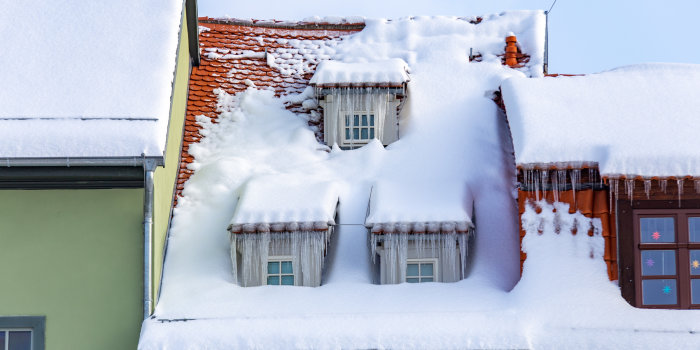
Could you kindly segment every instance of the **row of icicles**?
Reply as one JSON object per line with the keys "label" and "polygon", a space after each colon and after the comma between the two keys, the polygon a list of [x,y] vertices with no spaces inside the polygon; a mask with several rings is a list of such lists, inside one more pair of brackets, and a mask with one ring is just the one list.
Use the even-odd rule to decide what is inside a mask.
{"label": "row of icicles", "polygon": [[[582,169],[547,170],[531,169],[523,169],[523,178],[524,184],[528,190],[535,192],[536,201],[540,201],[540,193],[549,190],[553,192],[554,201],[558,203],[560,196],[560,191],[566,190],[569,184],[573,193],[574,201],[576,196],[576,190],[582,188],[581,175]],[[609,189],[610,205],[612,207],[613,199],[619,199],[621,182],[630,201],[632,201],[635,188],[635,179],[616,179],[612,178],[608,180]],[[596,169],[586,168],[589,184],[597,184],[602,188],[604,185],[603,179]],[[676,179],[677,190],[679,206],[684,189],[685,179]],[[652,179],[643,179],[645,197],[649,200],[652,187]],[[668,183],[668,179],[658,180],[660,189],[663,193],[667,193]],[[693,179],[695,192],[700,194],[700,178]],[[551,188],[547,190],[546,186],[551,183]],[[550,172],[555,173],[551,177]]]}

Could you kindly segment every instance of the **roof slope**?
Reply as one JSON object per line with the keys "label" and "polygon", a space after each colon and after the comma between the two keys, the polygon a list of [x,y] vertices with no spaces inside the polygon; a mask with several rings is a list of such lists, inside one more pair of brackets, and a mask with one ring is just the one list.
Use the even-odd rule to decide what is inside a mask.
{"label": "roof slope", "polygon": [[87,5],[81,2],[58,2],[31,0],[5,3],[0,15],[0,40],[3,44],[0,60],[0,80],[5,88],[0,95],[0,131],[0,157],[82,157],[162,155],[165,143],[183,0],[163,0],[98,2]]}
{"label": "roof slope", "polygon": [[[243,91],[250,86],[273,89],[278,97],[305,91],[317,65],[321,60],[329,59],[331,50],[343,36],[359,31],[364,27],[364,23],[312,23],[256,22],[237,20],[219,20],[200,17],[200,46],[202,54],[200,66],[192,69],[183,143],[181,164],[177,188],[177,196],[181,194],[184,184],[194,171],[186,166],[195,159],[189,153],[190,145],[199,141],[202,136],[199,132],[201,125],[197,123],[196,116],[203,116],[215,121],[221,111],[217,104],[217,88],[231,95]],[[310,114],[309,110],[301,106],[302,100],[288,101],[287,107],[294,112]],[[309,121],[322,130],[321,118]]]}
{"label": "roof slope", "polygon": [[632,176],[700,176],[700,139],[696,136],[700,127],[700,102],[696,95],[700,88],[700,65],[674,64],[647,64],[624,67],[588,76],[529,79],[512,78],[504,82],[502,89],[515,149],[516,163],[524,168],[562,162],[564,166],[587,163],[598,163],[602,175],[612,177],[621,175]]}

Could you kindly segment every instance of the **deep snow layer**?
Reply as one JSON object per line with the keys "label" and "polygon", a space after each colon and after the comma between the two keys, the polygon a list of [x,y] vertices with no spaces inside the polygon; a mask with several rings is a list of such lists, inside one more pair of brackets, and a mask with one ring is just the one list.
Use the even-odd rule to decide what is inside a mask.
{"label": "deep snow layer", "polygon": [[407,62],[397,58],[387,60],[371,62],[352,63],[348,63],[330,60],[320,62],[314,75],[310,81],[311,84],[320,85],[338,85],[361,84],[376,85],[389,84],[393,85],[397,84],[401,84],[409,80]]}
{"label": "deep snow layer", "polygon": [[[270,92],[251,88],[235,97],[219,92],[221,116],[216,124],[202,117],[204,139],[190,147],[195,172],[187,183],[175,210],[164,273],[162,293],[153,319],[145,320],[140,345],[141,349],[182,348],[438,348],[495,347],[499,348],[621,346],[651,347],[672,344],[697,344],[698,314],[685,312],[637,310],[624,303],[617,288],[608,281],[603,258],[589,259],[591,249],[600,245],[599,238],[578,237],[545,235],[528,238],[528,257],[522,282],[510,293],[519,278],[518,215],[514,195],[514,173],[511,144],[504,118],[491,98],[505,77],[541,74],[544,21],[542,12],[518,12],[486,17],[480,25],[449,17],[403,19],[395,21],[367,20],[367,28],[343,41],[335,50],[334,57],[345,62],[401,58],[410,65],[409,97],[401,118],[401,139],[385,148],[376,141],[351,152],[319,145],[304,119],[284,109],[284,103]],[[244,288],[233,284],[227,228],[246,180],[260,176],[289,178],[308,183],[332,180],[337,183],[340,203],[337,229],[327,255],[323,284],[317,288],[267,286]],[[365,219],[372,185],[397,179],[403,183],[439,189],[438,193],[455,191],[448,202],[459,202],[458,189],[467,188],[473,197],[476,230],[467,279],[456,283],[374,285]],[[518,71],[503,66],[497,54],[502,53],[506,34],[512,30],[531,57],[531,65]],[[409,190],[390,204],[388,216],[397,216],[404,211],[429,213],[435,202],[422,200],[421,191]],[[468,62],[470,46],[483,54],[484,62]],[[461,218],[470,200],[464,195],[464,207],[452,208]]]}
{"label": "deep snow layer", "polygon": [[[139,156],[143,151],[148,155],[161,155],[164,147],[183,0],[142,0],[82,2],[29,0],[4,2],[0,17],[0,41],[4,45],[0,55],[0,79],[5,87],[0,95],[0,119],[15,119],[0,121],[0,129],[9,134],[19,134],[23,137],[0,138],[0,157],[132,156]],[[101,123],[87,119],[106,119],[111,121]]]}
{"label": "deep snow layer", "polygon": [[583,76],[529,79],[514,78],[505,81],[502,88],[514,144],[517,164],[526,166],[535,164],[597,162],[603,175],[682,176],[700,176],[700,138],[698,138],[700,102],[696,95],[700,88],[700,65],[678,64],[645,64],[624,67],[601,73]]}

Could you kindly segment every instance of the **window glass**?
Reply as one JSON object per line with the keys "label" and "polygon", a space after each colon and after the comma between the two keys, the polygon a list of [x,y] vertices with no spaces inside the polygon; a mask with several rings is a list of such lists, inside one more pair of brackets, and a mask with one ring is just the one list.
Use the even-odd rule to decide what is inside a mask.
{"label": "window glass", "polygon": [[642,281],[642,297],[644,305],[672,305],[677,304],[677,300],[676,279],[651,279]]}
{"label": "window glass", "polygon": [[361,130],[361,139],[368,139],[368,129],[364,128],[362,129]]}
{"label": "window glass", "polygon": [[431,263],[427,263],[425,264],[421,264],[420,269],[421,270],[420,272],[421,276],[433,276],[433,264]]}
{"label": "window glass", "polygon": [[31,350],[31,331],[11,331],[9,332],[8,350]]}
{"label": "window glass", "polygon": [[700,242],[700,217],[691,217],[687,220],[689,220],[689,241],[692,242]]}
{"label": "window glass", "polygon": [[422,280],[420,281],[425,282],[433,282],[433,278],[422,278]]}
{"label": "window glass", "polygon": [[354,115],[354,121],[353,125],[356,126],[360,125],[359,124],[359,115]]}
{"label": "window glass", "polygon": [[371,115],[369,116],[370,120],[370,126],[374,126],[374,115]]}
{"label": "window glass", "polygon": [[281,261],[282,269],[281,267],[282,274],[291,274],[293,273],[292,262],[290,261],[283,261],[282,263]]}
{"label": "window glass", "polygon": [[350,116],[345,116],[345,126],[350,126]]}
{"label": "window glass", "polygon": [[367,115],[362,115],[362,124],[360,125],[365,126],[369,125],[368,124],[368,120]]}
{"label": "window glass", "polygon": [[354,130],[353,128],[353,139],[359,139],[359,129],[355,128]]}
{"label": "window glass", "polygon": [[277,262],[268,262],[268,274],[279,274],[279,264],[281,263]]}
{"label": "window glass", "polygon": [[691,282],[691,303],[694,304],[700,304],[700,279],[692,279]]}
{"label": "window glass", "polygon": [[700,250],[689,250],[690,264],[690,274],[693,275],[700,275]]}
{"label": "window glass", "polygon": [[674,222],[674,218],[670,217],[646,217],[644,218],[640,218],[640,239],[642,243],[671,243],[675,242]]}
{"label": "window glass", "polygon": [[345,132],[345,137],[346,139],[350,139],[350,129],[346,129]]}
{"label": "window glass", "polygon": [[676,256],[674,250],[645,250],[641,252],[642,276],[675,275],[676,273]]}
{"label": "window glass", "polygon": [[375,138],[375,132],[373,128],[371,128],[370,130],[369,128],[370,136],[370,137],[368,138],[373,139]]}
{"label": "window glass", "polygon": [[267,279],[267,284],[270,285],[279,285],[280,283],[280,277],[278,276],[268,276]]}
{"label": "window glass", "polygon": [[294,276],[292,275],[286,275],[281,277],[281,284],[284,285],[294,285]]}
{"label": "window glass", "polygon": [[419,279],[417,278],[407,278],[406,281],[408,283],[419,283]]}
{"label": "window glass", "polygon": [[6,339],[5,341],[6,332],[1,330],[0,331],[0,350],[6,350],[5,347]]}
{"label": "window glass", "polygon": [[407,264],[407,269],[406,276],[419,276],[419,269],[418,264]]}

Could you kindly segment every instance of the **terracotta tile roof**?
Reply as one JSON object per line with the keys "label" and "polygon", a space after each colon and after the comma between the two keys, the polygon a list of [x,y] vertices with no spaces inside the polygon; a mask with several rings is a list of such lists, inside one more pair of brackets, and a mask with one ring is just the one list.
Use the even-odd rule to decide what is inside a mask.
{"label": "terracotta tile roof", "polygon": [[[188,153],[190,145],[201,140],[200,127],[194,116],[203,115],[216,121],[217,115],[216,111],[217,99],[214,89],[222,89],[230,94],[244,91],[251,83],[258,87],[273,89],[278,96],[301,92],[306,88],[315,68],[319,61],[330,58],[327,52],[345,36],[364,29],[364,23],[300,23],[229,20],[218,20],[205,17],[199,18],[200,30],[199,39],[200,43],[201,63],[199,67],[193,67],[189,83],[189,92],[180,165],[176,190],[175,203],[180,196],[186,182],[194,171],[188,168],[188,164],[193,162],[194,157]],[[288,104],[286,108],[297,113],[310,113],[300,104]],[[323,131],[322,120],[309,122]]]}

